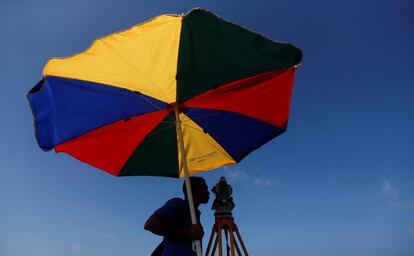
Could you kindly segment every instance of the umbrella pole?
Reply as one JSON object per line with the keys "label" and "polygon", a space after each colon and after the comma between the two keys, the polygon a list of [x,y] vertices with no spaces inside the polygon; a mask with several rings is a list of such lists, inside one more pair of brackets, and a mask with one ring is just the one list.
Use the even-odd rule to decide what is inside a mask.
{"label": "umbrella pole", "polygon": [[[178,140],[180,147],[182,158],[182,164],[184,172],[187,195],[188,200],[190,209],[190,212],[192,224],[197,224],[197,219],[196,219],[194,203],[193,199],[191,186],[189,178],[188,168],[187,164],[186,155],[183,139],[181,126],[181,122],[179,118],[179,109],[178,105],[174,105],[174,109],[176,120],[176,131],[178,136]],[[195,240],[194,242],[193,240],[193,246],[195,243],[196,248],[197,256],[202,256],[201,246],[201,242],[199,240]]]}

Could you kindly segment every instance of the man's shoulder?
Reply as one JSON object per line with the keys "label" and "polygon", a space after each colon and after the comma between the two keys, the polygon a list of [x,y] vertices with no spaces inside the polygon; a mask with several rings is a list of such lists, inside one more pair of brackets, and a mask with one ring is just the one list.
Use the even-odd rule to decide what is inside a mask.
{"label": "man's shoulder", "polygon": [[169,200],[164,204],[167,205],[173,205],[182,206],[186,206],[187,204],[185,200],[181,198],[176,197],[174,198],[173,198]]}
{"label": "man's shoulder", "polygon": [[162,206],[162,207],[156,210],[153,214],[153,216],[158,216],[166,218],[177,218],[182,217],[184,213],[188,211],[188,207],[185,200],[180,198],[173,198],[169,200]]}

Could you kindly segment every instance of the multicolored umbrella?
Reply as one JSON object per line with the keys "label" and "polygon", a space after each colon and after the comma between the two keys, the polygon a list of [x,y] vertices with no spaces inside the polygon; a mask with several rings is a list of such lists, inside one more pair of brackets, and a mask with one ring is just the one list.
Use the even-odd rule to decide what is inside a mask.
{"label": "multicolored umbrella", "polygon": [[286,130],[289,112],[289,104],[296,66],[300,63],[302,55],[300,50],[288,43],[276,42],[225,20],[204,9],[195,9],[184,15],[163,15],[120,32],[98,39],[86,51],[68,58],[54,58],[49,60],[44,68],[43,79],[27,94],[34,115],[37,141],[42,149],[46,151],[53,149],[57,152],[64,152],[82,161],[116,176],[148,175],[153,176],[182,177],[226,165],[238,163],[251,152]]}
{"label": "multicolored umbrella", "polygon": [[196,9],[183,16],[173,15],[163,15],[123,31],[96,40],[88,50],[68,58],[54,58],[49,60],[43,71],[43,79],[27,94],[35,118],[36,136],[40,147],[46,151],[55,148],[55,152],[65,152],[82,161],[116,176],[144,175],[157,176],[183,177],[175,123],[174,106],[179,108],[188,166],[190,174],[240,162],[247,154],[286,130],[289,111],[289,104],[295,69],[301,58],[300,50],[289,44],[274,41],[224,20],[205,10]]}

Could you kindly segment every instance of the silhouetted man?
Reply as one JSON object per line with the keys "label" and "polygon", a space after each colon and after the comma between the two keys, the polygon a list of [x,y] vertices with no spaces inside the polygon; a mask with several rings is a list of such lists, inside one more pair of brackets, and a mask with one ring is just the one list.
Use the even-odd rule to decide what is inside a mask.
{"label": "silhouetted man", "polygon": [[[192,240],[201,240],[204,234],[201,224],[192,225],[185,184],[185,181],[182,189],[186,199],[174,198],[168,201],[160,208],[154,212],[146,222],[144,228],[158,235],[164,236],[163,242],[159,245],[152,255],[173,256],[191,256],[196,255],[192,248]],[[207,203],[209,199],[209,193],[208,188],[204,179],[200,177],[190,177],[190,180],[195,208],[197,223],[200,223],[200,212],[198,209],[198,205]]]}

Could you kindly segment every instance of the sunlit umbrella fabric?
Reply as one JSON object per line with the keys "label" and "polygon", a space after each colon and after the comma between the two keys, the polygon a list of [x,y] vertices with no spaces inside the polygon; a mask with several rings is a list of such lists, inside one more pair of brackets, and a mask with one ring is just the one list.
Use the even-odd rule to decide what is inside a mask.
{"label": "sunlit umbrella fabric", "polygon": [[47,151],[54,148],[56,152],[65,152],[82,161],[116,176],[146,175],[156,176],[183,177],[180,150],[178,146],[173,107],[179,106],[188,167],[191,174],[239,162],[249,153],[286,130],[289,113],[289,105],[296,66],[300,63],[302,55],[299,49],[287,43],[277,42],[222,19],[203,9],[195,9],[184,15],[163,15],[120,32],[98,39],[85,51],[71,57],[50,59],[44,68],[43,78],[27,95],[34,115],[37,141],[42,149]]}

